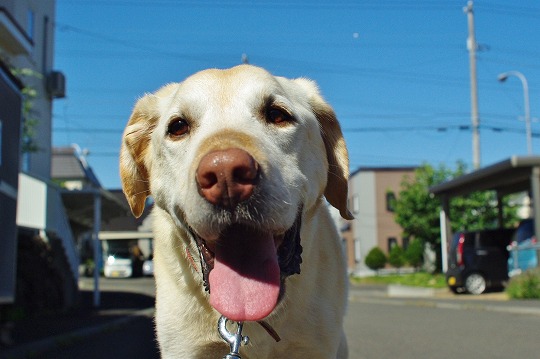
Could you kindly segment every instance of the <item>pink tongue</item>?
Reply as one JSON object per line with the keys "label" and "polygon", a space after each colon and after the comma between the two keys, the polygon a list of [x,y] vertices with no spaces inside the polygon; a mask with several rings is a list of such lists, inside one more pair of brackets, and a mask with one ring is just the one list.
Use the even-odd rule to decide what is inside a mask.
{"label": "pink tongue", "polygon": [[263,319],[272,312],[277,303],[280,290],[280,272],[273,235],[238,226],[235,226],[222,235],[216,247],[214,266],[209,275],[210,287],[210,304],[219,312],[230,320],[239,321],[255,321]]}

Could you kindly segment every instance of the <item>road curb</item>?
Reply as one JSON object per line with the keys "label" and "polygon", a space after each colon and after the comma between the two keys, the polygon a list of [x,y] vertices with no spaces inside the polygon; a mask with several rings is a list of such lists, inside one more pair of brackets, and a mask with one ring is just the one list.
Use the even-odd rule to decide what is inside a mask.
{"label": "road curb", "polygon": [[127,314],[123,317],[101,324],[79,329],[71,332],[20,345],[13,348],[3,349],[0,355],[0,359],[24,359],[34,357],[52,350],[68,346],[85,338],[109,331],[117,329],[124,326],[141,317],[153,317],[156,308],[147,308]]}
{"label": "road curb", "polygon": [[505,313],[518,315],[535,316],[540,316],[540,305],[529,306],[519,305],[507,305],[512,302],[505,301],[501,301],[504,305],[492,304],[498,302],[494,301],[490,303],[475,301],[465,301],[458,299],[446,299],[435,296],[428,296],[424,297],[416,296],[412,296],[412,292],[407,292],[407,296],[398,296],[392,297],[381,295],[376,296],[354,293],[349,293],[349,300],[356,302],[361,302],[374,304],[398,306],[410,306],[431,308],[457,310],[470,310]]}
{"label": "road curb", "polygon": [[399,297],[400,298],[418,298],[431,297],[435,296],[435,289],[431,288],[418,287],[414,287],[401,285],[389,285],[387,288],[387,296],[391,298]]}

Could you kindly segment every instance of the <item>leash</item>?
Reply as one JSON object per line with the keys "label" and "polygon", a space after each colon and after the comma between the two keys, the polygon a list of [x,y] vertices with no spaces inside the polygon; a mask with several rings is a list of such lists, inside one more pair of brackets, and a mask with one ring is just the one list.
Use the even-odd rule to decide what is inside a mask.
{"label": "leash", "polygon": [[[218,330],[221,336],[230,346],[230,353],[226,355],[223,359],[241,359],[239,354],[239,350],[241,345],[247,345],[249,342],[249,336],[242,336],[243,322],[236,322],[237,328],[235,333],[231,332],[227,329],[227,323],[230,321],[222,315],[218,321]],[[261,320],[261,321],[256,322],[261,325],[273,339],[278,343],[281,339],[275,330],[266,322]]]}
{"label": "leash", "polygon": [[237,329],[235,333],[228,332],[227,325],[228,319],[223,316],[221,316],[218,322],[218,330],[221,336],[225,341],[229,343],[230,347],[230,353],[224,356],[223,359],[241,359],[239,352],[240,347],[242,344],[247,345],[249,342],[249,337],[245,336],[242,336],[243,322],[237,322]]}

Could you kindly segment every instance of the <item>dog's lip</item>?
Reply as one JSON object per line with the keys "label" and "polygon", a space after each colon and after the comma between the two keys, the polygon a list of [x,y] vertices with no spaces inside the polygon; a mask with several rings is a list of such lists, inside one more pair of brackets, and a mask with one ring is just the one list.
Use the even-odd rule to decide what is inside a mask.
{"label": "dog's lip", "polygon": [[[209,255],[213,258],[215,257],[216,246],[220,244],[219,242],[223,240],[223,236],[219,235],[211,239],[207,239],[200,236],[198,237],[201,241],[202,246],[207,250]],[[285,234],[284,232],[279,232],[281,233],[272,234],[274,241],[276,251],[278,251],[283,243]],[[271,231],[266,231],[258,229],[259,231],[264,232],[269,232]],[[230,226],[226,228],[230,228]]]}

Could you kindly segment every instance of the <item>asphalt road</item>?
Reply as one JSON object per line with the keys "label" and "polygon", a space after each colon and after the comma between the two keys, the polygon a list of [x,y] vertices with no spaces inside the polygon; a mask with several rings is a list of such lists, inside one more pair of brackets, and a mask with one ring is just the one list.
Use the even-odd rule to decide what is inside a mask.
{"label": "asphalt road", "polygon": [[120,359],[128,358],[145,359],[159,359],[160,357],[154,337],[152,318],[142,316],[124,325],[88,338],[87,340],[77,342],[73,345],[63,347],[34,358],[39,359]]}
{"label": "asphalt road", "polygon": [[[476,297],[474,302],[452,297],[422,299],[388,298],[378,288],[352,291],[345,326],[350,348],[350,359],[415,359],[422,358],[453,359],[540,358],[540,347],[538,340],[540,324],[540,310],[527,313],[528,302],[507,302],[488,300]],[[76,358],[80,359],[159,358],[154,337],[152,319],[142,316],[125,325],[64,347],[60,350],[35,357],[39,359],[51,359]],[[133,280],[103,280],[102,289],[110,288],[148,294],[153,293],[153,280],[142,278]]]}

